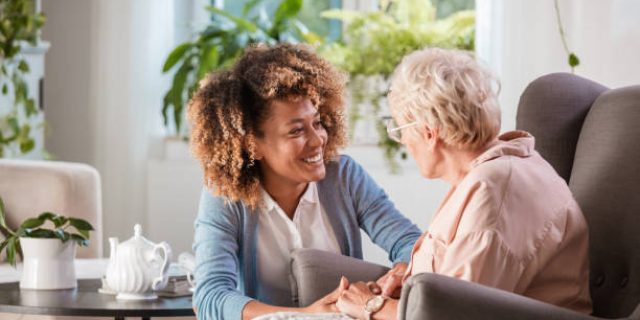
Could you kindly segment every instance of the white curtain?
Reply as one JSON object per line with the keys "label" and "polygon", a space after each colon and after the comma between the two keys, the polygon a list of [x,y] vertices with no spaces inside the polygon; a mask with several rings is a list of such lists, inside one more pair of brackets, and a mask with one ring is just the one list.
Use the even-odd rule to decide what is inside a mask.
{"label": "white curtain", "polygon": [[[502,85],[500,100],[503,112],[503,131],[515,128],[515,114],[519,97],[526,85],[539,76],[554,72],[570,72],[558,29],[553,0],[476,0],[477,16],[476,50],[479,57],[486,62],[499,77]],[[640,84],[640,64],[638,60],[640,50],[640,0],[559,0],[559,6],[569,48],[577,54],[582,63],[575,70],[576,74],[612,87]]]}

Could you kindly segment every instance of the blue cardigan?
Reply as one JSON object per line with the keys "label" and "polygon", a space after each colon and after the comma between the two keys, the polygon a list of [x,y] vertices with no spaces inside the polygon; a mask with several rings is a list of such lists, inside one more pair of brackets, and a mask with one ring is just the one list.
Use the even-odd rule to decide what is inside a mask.
{"label": "blue cardigan", "polygon": [[[240,319],[244,305],[253,299],[264,301],[269,298],[257,282],[256,258],[257,210],[250,210],[239,201],[227,202],[221,197],[212,197],[206,188],[202,193],[198,216],[195,222],[195,232],[194,249],[196,257],[196,265],[195,276],[197,283],[193,301],[199,319]],[[317,182],[319,199],[328,217],[343,255],[362,259],[361,229],[365,231],[372,241],[389,253],[389,259],[395,263],[409,261],[413,244],[421,236],[421,231],[407,219],[399,213],[384,191],[374,181],[354,160],[347,156],[341,156],[339,160],[327,163],[325,178]]]}

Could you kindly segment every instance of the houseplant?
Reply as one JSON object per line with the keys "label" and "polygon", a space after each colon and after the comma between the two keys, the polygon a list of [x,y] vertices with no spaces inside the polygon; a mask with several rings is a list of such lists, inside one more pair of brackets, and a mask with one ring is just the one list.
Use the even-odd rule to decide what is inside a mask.
{"label": "houseplant", "polygon": [[341,20],[345,25],[343,39],[338,42],[325,45],[320,53],[333,63],[350,74],[349,84],[351,96],[349,115],[350,126],[352,130],[364,120],[374,126],[378,133],[378,145],[383,149],[385,157],[392,171],[398,171],[397,154],[406,157],[398,144],[387,137],[384,117],[390,115],[386,109],[386,92],[390,75],[403,56],[411,52],[428,46],[432,46],[470,50],[474,50],[475,13],[470,10],[456,12],[445,18],[440,19],[436,18],[436,7],[428,0],[409,0],[397,1],[381,1],[381,6],[377,11],[365,12],[342,10],[330,10],[322,13],[327,18]]}
{"label": "houseplant", "polygon": [[[23,257],[23,270],[20,288],[45,289],[58,289],[75,287],[76,283],[74,263],[76,245],[85,246],[89,244],[90,231],[94,229],[90,223],[82,219],[67,217],[49,212],[45,212],[36,217],[27,219],[22,222],[17,230],[13,230],[6,224],[6,214],[4,203],[0,196],[0,231],[6,236],[0,245],[0,252],[6,250],[7,261],[15,268],[17,255]],[[53,228],[44,227],[47,223],[52,224]]]}
{"label": "houseplant", "polygon": [[267,43],[271,44],[283,41],[292,42],[304,41],[313,43],[321,41],[320,37],[307,29],[305,25],[296,18],[302,8],[303,0],[280,0],[273,14],[268,14],[266,6],[267,1],[259,0],[248,1],[244,7],[240,17],[213,6],[206,7],[212,16],[212,23],[197,34],[194,40],[183,43],[176,47],[168,56],[163,67],[163,73],[175,71],[171,87],[164,96],[162,112],[165,127],[169,128],[178,137],[186,137],[186,129],[183,123],[185,106],[201,79],[209,72],[231,66],[243,52],[245,47],[253,43]]}
{"label": "houseplant", "polygon": [[38,33],[45,21],[44,14],[34,11],[34,0],[2,0],[0,4],[0,84],[2,95],[11,101],[10,105],[0,106],[0,157],[5,157],[9,151],[15,154],[24,154],[29,152],[34,148],[35,144],[33,137],[32,123],[28,121],[40,113],[29,91],[25,78],[30,68],[26,60],[21,57],[20,52],[25,45],[36,46],[38,39]]}

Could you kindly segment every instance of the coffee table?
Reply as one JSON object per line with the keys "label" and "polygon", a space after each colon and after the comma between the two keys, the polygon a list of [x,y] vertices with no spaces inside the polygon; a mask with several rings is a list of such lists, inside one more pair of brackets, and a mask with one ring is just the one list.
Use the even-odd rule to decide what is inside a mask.
{"label": "coffee table", "polygon": [[18,282],[6,283],[0,283],[0,312],[26,314],[54,315],[67,316],[85,316],[112,317],[117,320],[122,320],[126,317],[140,317],[145,320],[154,317],[164,317],[193,316],[191,296],[171,298],[160,298],[156,300],[142,301],[127,301],[117,300],[115,296],[98,293],[101,283],[100,279],[80,279],[76,289],[60,290],[20,290]]}

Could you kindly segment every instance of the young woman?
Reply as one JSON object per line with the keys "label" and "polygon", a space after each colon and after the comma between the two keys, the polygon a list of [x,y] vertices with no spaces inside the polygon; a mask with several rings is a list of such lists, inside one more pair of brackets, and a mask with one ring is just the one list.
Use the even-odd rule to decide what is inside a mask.
{"label": "young woman", "polygon": [[196,288],[193,302],[199,319],[249,319],[263,314],[282,311],[322,312],[335,311],[336,294],[330,295],[306,308],[296,309],[290,290],[290,252],[298,248],[314,248],[360,258],[362,254],[360,230],[364,230],[373,241],[388,252],[396,272],[402,272],[410,258],[411,249],[421,232],[397,211],[384,192],[355,161],[348,157],[338,155],[338,149],[346,144],[343,114],[343,77],[324,61],[303,46],[283,44],[274,46],[250,47],[230,70],[214,73],[202,82],[189,107],[188,114],[192,127],[191,143],[193,152],[203,167],[205,185],[195,226]]}

